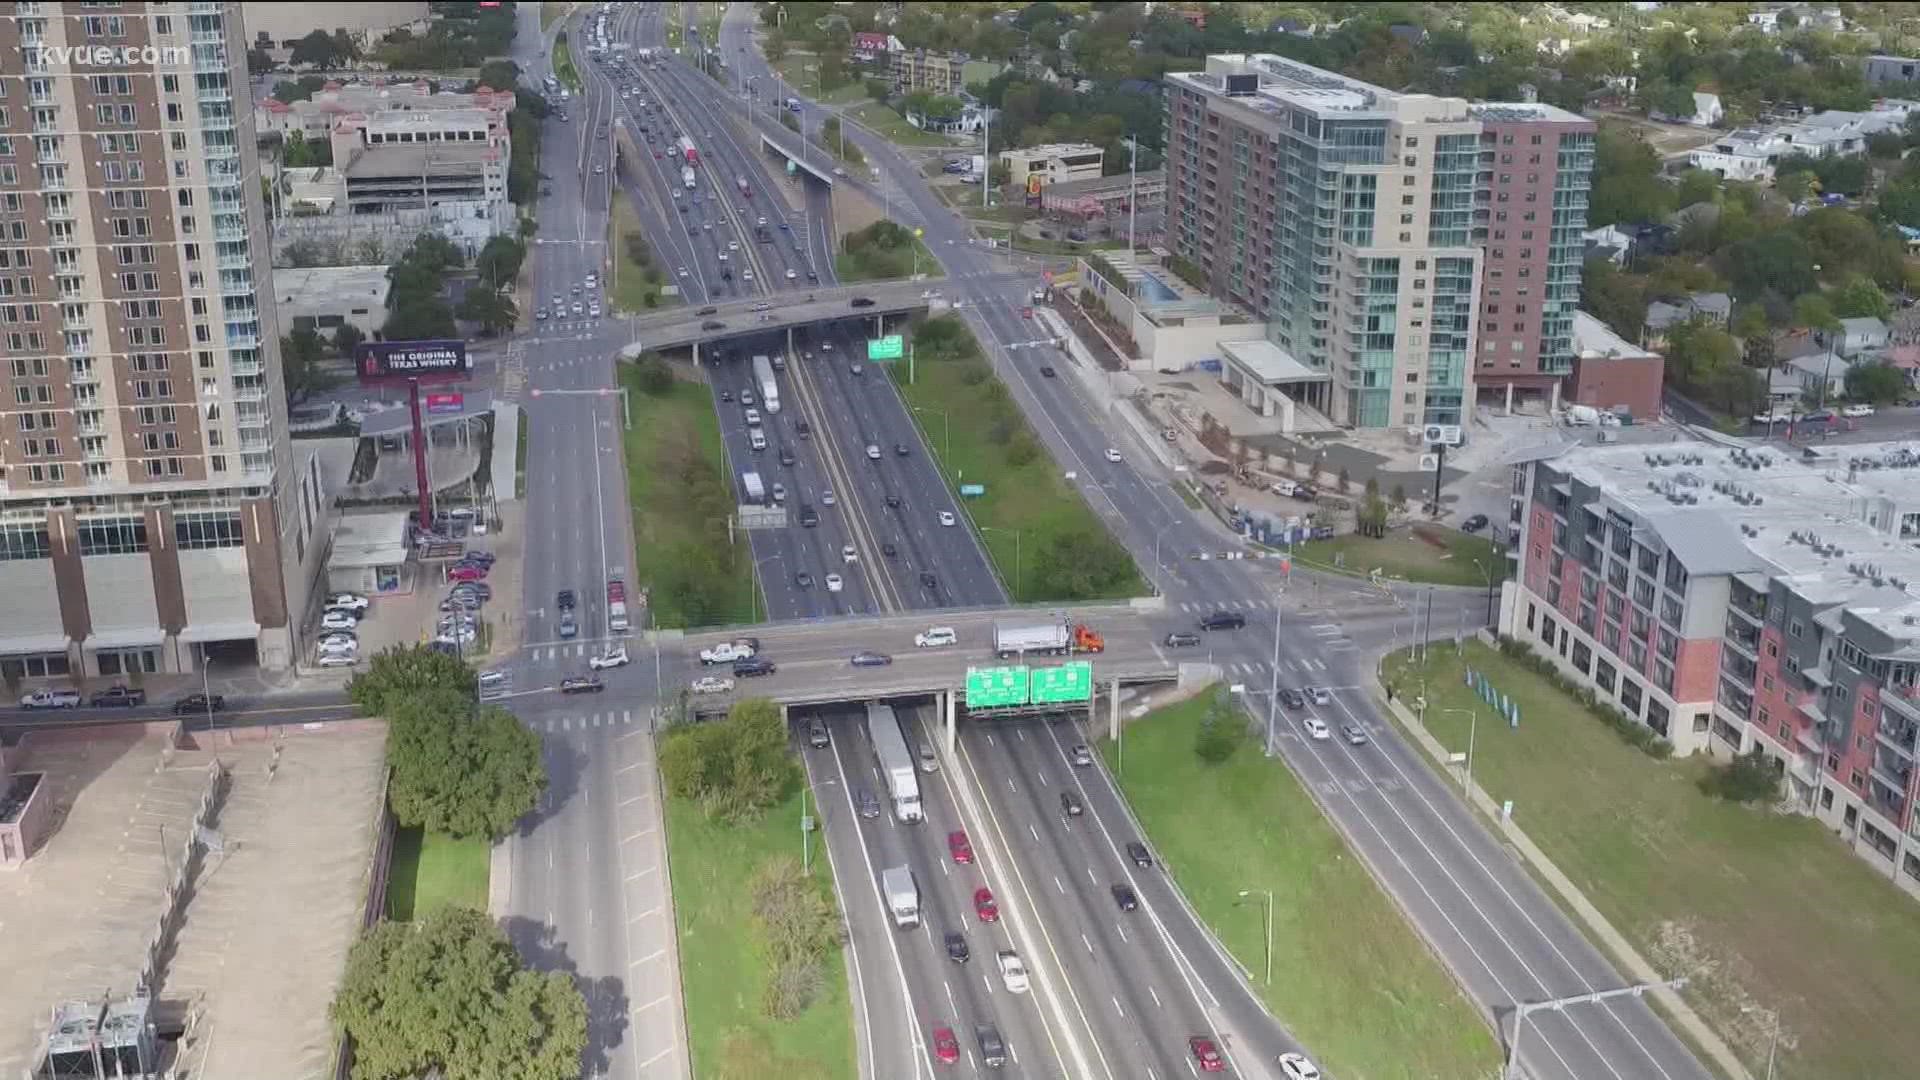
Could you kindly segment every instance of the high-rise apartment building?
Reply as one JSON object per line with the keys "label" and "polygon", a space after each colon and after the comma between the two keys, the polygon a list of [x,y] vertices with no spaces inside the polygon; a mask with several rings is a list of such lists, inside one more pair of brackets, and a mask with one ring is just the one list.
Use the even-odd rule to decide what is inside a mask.
{"label": "high-rise apartment building", "polygon": [[[1493,105],[1390,91],[1274,55],[1215,55],[1201,72],[1169,73],[1165,115],[1170,245],[1198,269],[1213,293],[1257,313],[1297,377],[1289,392],[1344,426],[1378,428],[1460,423],[1482,389],[1546,394],[1571,367],[1571,315],[1576,302],[1594,125],[1573,113],[1538,104]],[[1500,315],[1497,363],[1480,333],[1483,308]]]}
{"label": "high-rise apartment building", "polygon": [[194,670],[203,658],[284,667],[293,656],[292,627],[325,540],[314,536],[323,505],[313,464],[295,474],[288,438],[240,3],[22,3],[0,20],[0,473],[0,676],[8,680]]}

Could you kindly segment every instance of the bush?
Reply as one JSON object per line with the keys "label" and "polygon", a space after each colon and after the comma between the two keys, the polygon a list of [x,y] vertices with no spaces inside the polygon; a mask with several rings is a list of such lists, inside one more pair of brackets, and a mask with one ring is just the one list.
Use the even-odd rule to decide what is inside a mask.
{"label": "bush", "polygon": [[735,823],[754,820],[786,794],[796,780],[797,767],[788,753],[786,733],[778,707],[764,699],[751,699],[735,704],[725,720],[682,728],[670,733],[659,751],[659,765],[670,795],[698,802],[709,817]]}
{"label": "bush", "polygon": [[642,355],[635,364],[642,391],[653,396],[662,396],[671,392],[675,382],[673,374],[664,358],[657,354],[649,352]]}
{"label": "bush", "polygon": [[1601,700],[1591,687],[1576,683],[1561,672],[1551,659],[1537,654],[1528,643],[1506,635],[1500,639],[1500,652],[1548,681],[1561,693],[1579,702],[1589,713],[1612,728],[1621,739],[1655,759],[1663,760],[1672,757],[1673,745],[1650,728],[1612,703]]}
{"label": "bush", "polygon": [[818,996],[826,983],[820,963],[841,940],[840,919],[831,901],[792,857],[780,857],[763,864],[750,886],[754,917],[762,936],[769,970],[761,1007],[769,1018],[788,1021],[802,1014]]}
{"label": "bush", "polygon": [[1217,766],[1229,760],[1246,739],[1246,725],[1222,688],[1215,688],[1212,700],[1195,733],[1194,752],[1204,763]]}
{"label": "bush", "polygon": [[1732,802],[1751,803],[1776,798],[1779,787],[1778,773],[1771,760],[1757,746],[1751,751],[1736,757],[1728,765],[1712,768],[1699,782],[1700,790],[1709,796]]}

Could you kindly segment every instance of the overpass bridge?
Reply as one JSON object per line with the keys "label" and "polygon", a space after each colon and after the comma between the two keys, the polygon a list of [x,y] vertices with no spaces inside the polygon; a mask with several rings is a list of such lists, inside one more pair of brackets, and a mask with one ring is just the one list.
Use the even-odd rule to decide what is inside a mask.
{"label": "overpass bridge", "polygon": [[791,162],[800,170],[831,188],[835,185],[836,178],[830,170],[811,164],[810,157],[826,157],[824,150],[809,155],[797,137],[791,140],[778,137],[761,130],[760,137],[763,150],[775,156]]}
{"label": "overpass bridge", "polygon": [[[895,281],[826,287],[803,293],[788,291],[765,297],[752,297],[694,309],[685,307],[628,321],[622,329],[631,335],[631,343],[621,354],[630,358],[644,351],[693,346],[743,336],[782,331],[832,320],[906,314],[924,310],[938,312],[948,309],[952,302],[941,295],[941,282]],[[870,305],[857,307],[852,304],[857,297],[872,301]],[[1005,275],[1007,283],[1022,280],[1015,275]]]}

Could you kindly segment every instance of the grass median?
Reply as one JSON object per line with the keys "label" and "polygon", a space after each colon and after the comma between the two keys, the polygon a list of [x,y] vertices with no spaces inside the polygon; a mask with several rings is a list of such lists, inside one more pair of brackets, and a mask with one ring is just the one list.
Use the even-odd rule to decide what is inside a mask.
{"label": "grass median", "polygon": [[[1033,434],[1004,384],[994,374],[965,325],[953,314],[918,322],[911,330],[916,360],[911,368],[904,360],[887,366],[950,484],[950,505],[971,515],[1004,583],[1018,602],[1120,599],[1148,593],[1128,551],[1117,543]],[[977,483],[985,493],[963,498],[953,497],[952,489]]]}
{"label": "grass median", "polygon": [[656,359],[644,364],[619,364],[620,384],[628,390],[631,426],[624,434],[630,497],[634,519],[634,579],[649,590],[652,626],[682,628],[752,621],[757,611],[751,563],[743,536],[730,543],[727,521],[736,510],[734,487],[709,392],[704,383],[660,375],[665,363]]}
{"label": "grass median", "polygon": [[[1516,822],[1659,971],[1692,979],[1683,994],[1760,1077],[1765,1068],[1776,1014],[1780,1025],[1776,1079],[1911,1076],[1920,1057],[1920,1028],[1911,1023],[1911,1007],[1920,995],[1920,908],[1811,818],[1713,799],[1697,787],[1709,765],[1699,758],[1656,760],[1628,744],[1582,704],[1518,660],[1471,641],[1463,656],[1446,643],[1431,648],[1424,675],[1428,729],[1446,748],[1463,751],[1474,726],[1473,778],[1496,800],[1512,799]],[[1463,684],[1465,666],[1485,675],[1520,707],[1519,727],[1489,720],[1485,704]],[[1422,694],[1421,672],[1403,657],[1390,657],[1385,667],[1400,695]]]}
{"label": "grass median", "polygon": [[615,313],[640,313],[679,303],[680,297],[664,294],[665,272],[658,265],[637,213],[624,193],[617,191],[609,224],[609,230],[614,250],[614,264],[608,299]]}
{"label": "grass median", "polygon": [[1486,586],[1490,569],[1495,582],[1505,577],[1506,559],[1489,540],[1445,527],[1418,525],[1392,528],[1381,539],[1351,534],[1295,545],[1295,557],[1304,564],[1337,567],[1356,574],[1367,574],[1377,567],[1387,577],[1429,584]]}
{"label": "grass median", "polygon": [[556,35],[551,55],[553,71],[557,79],[571,92],[578,93],[581,87],[581,80],[572,60],[566,34],[563,32]]}
{"label": "grass median", "polygon": [[417,828],[397,829],[389,864],[389,881],[386,900],[386,917],[395,921],[408,921],[446,904],[486,910],[490,862],[490,845],[484,837],[459,839]]}
{"label": "grass median", "polygon": [[[798,791],[751,824],[727,825],[708,818],[693,801],[668,797],[665,807],[684,1000],[695,1076],[721,1077],[778,1077],[782,1080],[827,1080],[857,1076],[849,994],[844,963],[838,948],[820,962],[824,983],[812,1005],[792,1021],[773,1020],[763,1010],[768,966],[753,910],[752,883],[757,872],[776,857],[794,858],[802,792]],[[813,876],[830,889],[826,867],[817,859]]]}
{"label": "grass median", "polygon": [[[1100,748],[1160,860],[1203,920],[1246,972],[1265,1003],[1334,1075],[1361,1077],[1484,1077],[1498,1073],[1499,1053],[1487,1025],[1328,822],[1293,773],[1248,741],[1221,765],[1204,764],[1195,751],[1195,736],[1210,704],[1206,693],[1129,723],[1124,733],[1127,773],[1118,772],[1119,747],[1105,739]],[[1264,893],[1273,891],[1273,982],[1265,984]],[[1242,890],[1259,894],[1251,903],[1240,898]]]}
{"label": "grass median", "polygon": [[904,280],[916,275],[938,277],[943,275],[942,267],[922,240],[905,227],[883,219],[846,235],[842,250],[835,255],[835,272],[841,283],[877,280]]}

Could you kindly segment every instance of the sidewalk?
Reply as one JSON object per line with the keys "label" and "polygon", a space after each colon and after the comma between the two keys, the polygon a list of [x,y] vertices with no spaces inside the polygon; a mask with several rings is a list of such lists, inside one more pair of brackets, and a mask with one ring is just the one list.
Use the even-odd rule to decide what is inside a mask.
{"label": "sidewalk", "polygon": [[[1637,982],[1656,982],[1666,978],[1625,938],[1511,818],[1503,818],[1500,805],[1475,782],[1467,793],[1467,802],[1553,892],[1578,923],[1621,968],[1627,978]],[[1717,1072],[1742,1080],[1754,1080],[1750,1072],[1708,1023],[1673,989],[1658,989],[1649,993],[1684,1038],[1706,1053]],[[1457,786],[1448,768],[1449,752],[1425,728],[1420,719],[1396,699],[1389,701],[1378,675],[1380,655],[1374,655],[1368,689],[1377,705],[1382,706],[1433,762],[1438,776]]]}

